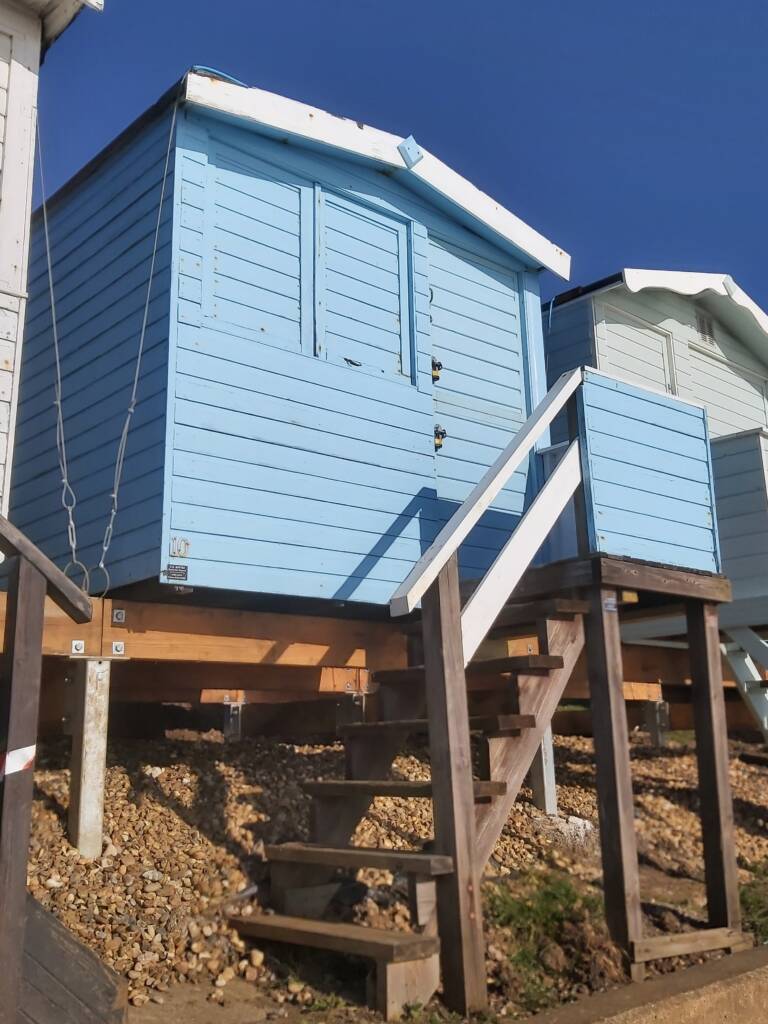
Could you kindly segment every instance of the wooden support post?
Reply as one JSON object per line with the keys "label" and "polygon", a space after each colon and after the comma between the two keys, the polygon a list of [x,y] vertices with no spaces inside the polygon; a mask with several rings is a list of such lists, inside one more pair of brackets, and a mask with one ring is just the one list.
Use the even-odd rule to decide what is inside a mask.
{"label": "wooden support post", "polygon": [[714,927],[740,928],[740,909],[734,835],[733,809],[729,776],[729,760],[723,690],[717,604],[690,600],[686,606],[692,681],[692,697],[697,755],[709,926]]}
{"label": "wooden support post", "polygon": [[554,753],[552,729],[550,724],[545,731],[540,745],[533,759],[529,774],[529,783],[531,787],[534,805],[548,815],[554,816],[558,815],[558,808],[554,758]]}
{"label": "wooden support post", "polygon": [[83,659],[75,662],[74,696],[72,719],[72,743],[68,824],[70,842],[77,848],[83,857],[95,859],[100,857],[103,849],[103,826],[110,682],[110,661]]}
{"label": "wooden support post", "polygon": [[[597,779],[597,788],[606,917],[611,936],[630,958],[632,945],[642,939],[642,922],[626,708],[623,693],[623,671],[618,606],[618,593],[615,588],[595,586],[590,593],[590,611],[586,625],[587,652]],[[642,978],[642,966],[630,964],[634,981]]]}
{"label": "wooden support post", "polygon": [[44,575],[25,558],[15,558],[11,564],[1,677],[2,681],[0,731],[2,729],[0,799],[0,963],[0,1024],[17,1024],[17,1008],[20,993],[27,907],[26,881],[33,785],[33,770],[36,744],[42,660],[42,642],[46,581]]}
{"label": "wooden support post", "polygon": [[468,708],[462,644],[461,611],[457,558],[454,554],[424,596],[422,603],[426,694],[428,711],[433,789],[435,850],[453,858],[455,873],[439,878],[437,892],[444,999],[449,1009],[464,1014],[485,1009],[487,1001],[482,909],[480,897]]}

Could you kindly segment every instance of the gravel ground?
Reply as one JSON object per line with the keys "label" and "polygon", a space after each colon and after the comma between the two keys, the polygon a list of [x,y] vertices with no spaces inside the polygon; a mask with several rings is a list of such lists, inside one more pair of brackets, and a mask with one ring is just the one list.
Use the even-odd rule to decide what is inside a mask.
{"label": "gravel ground", "polygon": [[[349,1009],[330,993],[340,987],[345,998],[362,998],[359,980],[340,976],[337,962],[314,956],[314,973],[304,974],[288,954],[279,960],[246,946],[224,922],[224,911],[234,905],[244,914],[257,912],[262,843],[306,838],[309,802],[300,789],[301,781],[343,776],[343,755],[340,745],[300,745],[264,739],[224,745],[219,734],[179,734],[162,741],[117,742],[110,744],[103,857],[98,862],[83,861],[64,839],[69,777],[64,744],[45,748],[38,762],[28,883],[33,894],[114,969],[128,978],[133,1006],[145,1008],[141,1024],[152,1024],[151,1011],[180,998],[168,990],[178,982],[198,982],[210,1002],[230,1003],[236,986],[255,985],[260,1002],[253,1020],[310,1012],[309,1020],[368,1019],[358,1004]],[[649,930],[679,930],[700,918],[703,906],[702,855],[697,814],[696,767],[692,750],[681,742],[656,753],[633,737],[632,755],[646,920]],[[595,831],[573,844],[534,809],[523,791],[489,865],[489,874],[524,892],[541,870],[559,871],[590,892],[600,883],[600,870]],[[600,921],[588,916],[564,940],[539,951],[554,979],[545,998],[561,1002],[622,981],[621,965]],[[768,861],[768,768],[732,759],[739,866],[745,880],[753,867]],[[360,845],[415,847],[431,836],[430,802],[377,799],[354,839]],[[560,812],[596,824],[592,742],[582,738],[557,739]],[[385,873],[365,872],[345,915],[375,926],[408,928],[410,919],[400,883]],[[488,973],[496,1013],[519,1016],[525,1003],[508,968],[510,930],[488,919]],[[414,747],[396,761],[395,774],[406,779],[427,778],[430,770],[424,750]],[[684,965],[683,959],[659,965],[664,971]],[[749,746],[736,743],[734,754]]]}

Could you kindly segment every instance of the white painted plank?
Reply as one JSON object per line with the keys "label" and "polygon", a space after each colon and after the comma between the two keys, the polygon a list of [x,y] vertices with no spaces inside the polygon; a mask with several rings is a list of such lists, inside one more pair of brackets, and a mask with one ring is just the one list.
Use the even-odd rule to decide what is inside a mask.
{"label": "white painted plank", "polygon": [[469,663],[491,627],[581,481],[581,471],[579,441],[573,441],[552,475],[539,493],[504,547],[467,603],[462,613],[462,633],[465,664]]}

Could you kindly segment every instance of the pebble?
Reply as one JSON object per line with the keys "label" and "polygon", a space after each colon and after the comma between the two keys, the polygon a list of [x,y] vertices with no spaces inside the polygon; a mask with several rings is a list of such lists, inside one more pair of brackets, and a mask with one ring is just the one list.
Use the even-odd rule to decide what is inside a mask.
{"label": "pebble", "polygon": [[[275,1008],[285,1000],[313,1002],[313,991],[298,980],[281,978],[268,966],[262,949],[248,947],[225,920],[232,907],[245,918],[263,911],[257,899],[238,902],[231,898],[259,880],[256,836],[264,844],[308,839],[310,802],[299,786],[303,780],[344,777],[343,751],[340,745],[294,744],[265,739],[224,746],[219,734],[187,734],[158,741],[110,743],[106,788],[103,854],[96,862],[84,861],[67,842],[63,822],[69,798],[66,744],[42,747],[36,768],[28,883],[33,895],[129,982],[129,999],[135,1007],[163,999],[160,994],[179,981],[207,982],[211,1002],[223,1002],[225,986],[238,974],[264,991]],[[538,812],[524,798],[516,803],[489,865],[489,873],[513,879],[519,871],[545,863],[556,865],[592,885],[599,876],[593,746],[591,739],[556,737],[561,818],[585,841],[577,850],[537,825]],[[655,753],[633,736],[633,778],[641,856],[672,874],[696,877],[702,863],[694,750],[681,747]],[[356,845],[417,848],[433,836],[430,801],[377,798],[352,839]],[[730,770],[736,805],[736,840],[741,870],[768,861],[768,834],[754,822],[765,818],[768,769],[731,758]],[[351,919],[370,925],[405,930],[411,927],[404,879],[383,872],[363,871],[359,876],[369,895],[348,909]],[[428,780],[429,764],[423,748],[414,747],[399,757],[394,768],[399,778]],[[503,936],[494,938],[488,964],[503,970],[508,955]],[[552,965],[560,962],[559,950],[550,947],[545,954]],[[749,820],[750,807],[761,810]]]}

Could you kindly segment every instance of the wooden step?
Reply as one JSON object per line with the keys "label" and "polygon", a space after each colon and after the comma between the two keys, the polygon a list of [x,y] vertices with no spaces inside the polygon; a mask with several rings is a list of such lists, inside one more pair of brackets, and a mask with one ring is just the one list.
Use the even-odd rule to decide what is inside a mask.
{"label": "wooden step", "polygon": [[241,936],[252,939],[305,946],[369,958],[381,963],[396,963],[428,958],[439,952],[439,939],[435,936],[395,931],[271,914],[253,916],[248,918],[230,917],[229,923]]}
{"label": "wooden step", "polygon": [[[418,798],[432,798],[432,781],[382,780],[324,780],[302,783],[302,789],[309,795],[322,798],[334,798],[356,796]],[[506,793],[506,783],[498,781],[476,781],[474,783],[475,799],[481,799],[502,796]]]}
{"label": "wooden step", "polygon": [[[562,668],[563,664],[562,657],[543,654],[529,654],[472,662],[466,669],[467,676],[474,678],[485,675],[546,673],[554,669]],[[381,685],[424,682],[424,666],[413,666],[401,669],[378,670],[372,674],[372,680]]]}
{"label": "wooden step", "polygon": [[431,876],[445,875],[453,873],[453,860],[447,856],[428,853],[378,848],[352,847],[327,847],[321,845],[295,842],[269,846],[265,849],[267,860],[271,862],[298,864],[308,864],[351,869],[374,868],[398,873]]}
{"label": "wooden step", "polygon": [[533,627],[542,620],[555,620],[572,619],[579,615],[586,615],[589,610],[588,601],[558,597],[545,600],[515,603],[510,603],[501,611],[488,635],[490,637],[496,637],[519,631],[521,627]]}
{"label": "wooden step", "polygon": [[[429,724],[427,719],[415,719],[411,720],[387,721],[368,723],[352,723],[339,727],[338,734],[343,737],[350,738],[362,736],[399,733],[415,735],[429,733]],[[470,731],[489,734],[507,733],[535,727],[536,723],[535,715],[499,714],[497,715],[473,716],[469,719]]]}

